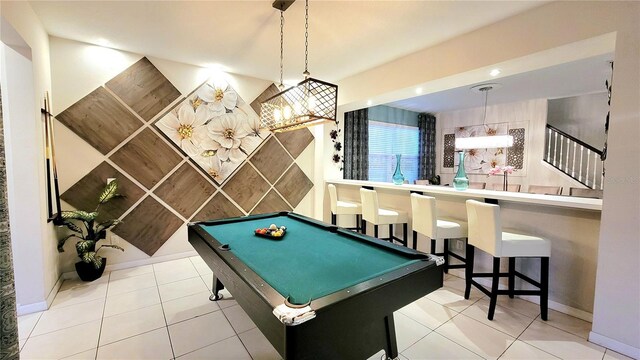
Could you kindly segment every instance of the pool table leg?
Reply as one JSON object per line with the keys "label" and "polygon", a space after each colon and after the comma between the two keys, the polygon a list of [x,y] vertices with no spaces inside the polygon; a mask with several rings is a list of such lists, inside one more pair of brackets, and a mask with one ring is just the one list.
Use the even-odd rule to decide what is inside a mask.
{"label": "pool table leg", "polygon": [[212,290],[213,293],[209,298],[210,301],[215,301],[219,300],[223,298],[223,295],[218,292],[225,288],[221,281],[214,275],[213,277]]}
{"label": "pool table leg", "polygon": [[391,314],[385,317],[385,323],[387,338],[387,345],[385,349],[387,359],[398,359],[398,351],[396,339],[394,319],[393,314]]}

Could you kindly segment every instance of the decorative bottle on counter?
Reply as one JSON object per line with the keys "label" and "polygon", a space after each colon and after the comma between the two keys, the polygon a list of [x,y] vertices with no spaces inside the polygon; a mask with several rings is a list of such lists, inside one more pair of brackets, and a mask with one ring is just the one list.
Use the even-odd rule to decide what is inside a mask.
{"label": "decorative bottle on counter", "polygon": [[453,180],[453,185],[456,190],[464,191],[468,189],[469,185],[469,180],[466,174],[465,169],[464,163],[465,157],[465,151],[459,151],[459,164],[457,172]]}
{"label": "decorative bottle on counter", "polygon": [[397,161],[395,170],[393,176],[392,175],[393,182],[395,185],[399,185],[403,184],[405,179],[403,173],[402,174],[400,163],[401,165],[401,154],[396,154],[396,157]]}

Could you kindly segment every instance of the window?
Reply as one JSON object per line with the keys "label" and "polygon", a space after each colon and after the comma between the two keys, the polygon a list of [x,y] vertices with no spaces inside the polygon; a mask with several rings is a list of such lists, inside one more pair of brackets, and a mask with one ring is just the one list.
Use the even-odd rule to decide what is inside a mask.
{"label": "window", "polygon": [[369,121],[369,181],[391,182],[396,165],[396,154],[401,154],[401,169],[404,175],[405,179],[412,183],[418,178],[419,156],[419,131],[417,127],[373,121]]}

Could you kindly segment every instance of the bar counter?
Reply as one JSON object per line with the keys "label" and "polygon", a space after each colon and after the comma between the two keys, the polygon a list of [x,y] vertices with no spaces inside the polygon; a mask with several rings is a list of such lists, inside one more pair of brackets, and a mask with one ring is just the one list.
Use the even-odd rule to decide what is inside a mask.
{"label": "bar counter", "polygon": [[[359,188],[364,187],[374,188],[378,193],[380,207],[400,209],[407,211],[412,222],[410,198],[410,192],[419,192],[436,198],[438,215],[466,221],[465,200],[472,199],[500,204],[503,228],[549,239],[552,244],[550,263],[550,281],[549,304],[550,308],[590,321],[593,308],[597,256],[602,200],[598,199],[553,195],[546,195],[473,189],[459,191],[447,186],[402,184],[397,186],[391,183],[336,179],[326,181],[325,188],[327,184],[335,184],[339,199],[360,202]],[[523,259],[517,261],[517,269],[535,279],[539,278],[539,259]],[[491,256],[476,250],[476,271],[489,272],[491,268]],[[338,216],[338,225],[347,227],[355,225],[353,216]],[[462,242],[450,241],[451,250],[464,255],[464,248],[460,246]],[[328,194],[325,190],[324,210],[325,222],[330,219]],[[418,250],[429,252],[426,239],[420,235]],[[463,277],[463,269],[452,269],[450,273]],[[382,226],[380,237],[388,236]],[[401,227],[397,227],[396,236],[401,236]],[[373,234],[372,227],[370,225],[367,234]],[[409,228],[409,239],[411,239],[411,222]],[[516,281],[516,287],[522,285]],[[536,298],[530,299],[537,302]]]}

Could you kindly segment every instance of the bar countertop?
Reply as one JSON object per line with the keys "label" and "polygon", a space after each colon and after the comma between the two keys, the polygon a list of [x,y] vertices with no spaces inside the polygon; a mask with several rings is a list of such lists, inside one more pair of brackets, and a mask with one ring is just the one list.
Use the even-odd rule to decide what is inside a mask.
{"label": "bar countertop", "polygon": [[502,201],[533,204],[545,206],[568,208],[597,211],[602,211],[602,199],[587,198],[561,195],[549,195],[537,194],[476,189],[469,189],[462,191],[455,190],[454,187],[434,185],[419,185],[409,184],[395,185],[392,183],[355,180],[331,179],[325,182],[338,185],[356,186],[360,187],[367,186],[380,189],[409,192],[414,191],[421,192],[427,194],[472,198],[493,199]]}

